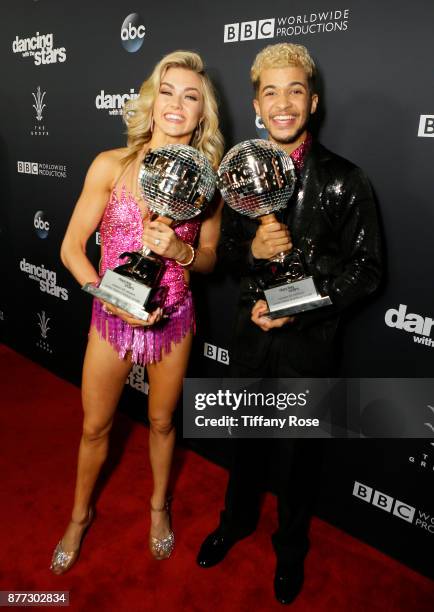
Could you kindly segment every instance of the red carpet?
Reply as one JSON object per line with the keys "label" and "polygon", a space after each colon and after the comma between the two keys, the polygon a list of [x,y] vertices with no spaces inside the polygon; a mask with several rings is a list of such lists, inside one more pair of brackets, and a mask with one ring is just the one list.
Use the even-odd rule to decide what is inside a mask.
{"label": "red carpet", "polygon": [[[151,483],[147,454],[147,429],[119,413],[113,430],[110,460],[105,471],[97,508],[97,518],[86,538],[79,561],[66,576],[56,577],[48,570],[52,551],[67,523],[72,500],[76,455],[81,426],[80,390],[5,347],[0,347],[1,395],[0,429],[1,433],[0,590],[70,590],[70,609],[80,611],[146,611],[151,610],[205,612],[217,610],[248,612],[286,609],[274,600],[272,585],[274,558],[269,535],[275,527],[274,499],[268,495],[258,530],[254,535],[237,545],[222,564],[212,569],[202,570],[195,565],[195,556],[203,537],[215,526],[222,503],[226,477],[225,471],[190,452],[178,451],[177,459],[179,466],[173,507],[176,548],[171,560],[159,562],[153,560],[147,551],[148,507]],[[305,588],[290,610],[319,612],[362,611],[432,611],[434,607],[433,583],[381,553],[321,521],[314,518],[311,532],[312,548],[307,560]]]}

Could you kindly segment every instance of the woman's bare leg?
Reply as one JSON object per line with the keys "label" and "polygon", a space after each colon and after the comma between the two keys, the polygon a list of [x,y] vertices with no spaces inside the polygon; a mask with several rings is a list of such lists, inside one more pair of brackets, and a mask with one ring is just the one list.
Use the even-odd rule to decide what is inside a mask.
{"label": "woman's bare leg", "polygon": [[107,455],[109,434],[113,420],[114,414],[129,371],[131,367],[130,359],[120,360],[117,353],[107,341],[100,338],[95,328],[91,327],[83,366],[82,387],[82,400],[84,413],[83,430],[79,448],[77,472],[74,503],[70,522],[63,537],[64,550],[72,551],[78,548],[84,527],[87,519],[91,497],[96,481]]}
{"label": "woman's bare leg", "polygon": [[[163,356],[161,361],[147,366],[149,382],[149,394],[148,415],[150,423],[149,444],[151,466],[153,477],[153,492],[151,498],[151,503],[154,508],[163,508],[166,499],[175,440],[175,432],[172,417],[182,390],[183,380],[186,372],[192,341],[192,334],[188,333],[179,344],[172,344],[172,350]],[[169,529],[169,518],[166,512],[151,512],[151,536],[158,538],[167,536]]]}

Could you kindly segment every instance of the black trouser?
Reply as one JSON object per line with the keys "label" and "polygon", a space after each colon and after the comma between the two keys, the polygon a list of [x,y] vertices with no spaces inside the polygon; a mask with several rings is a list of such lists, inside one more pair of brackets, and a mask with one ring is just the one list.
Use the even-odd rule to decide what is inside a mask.
{"label": "black trouser", "polygon": [[[266,479],[270,479],[277,495],[278,511],[278,530],[271,536],[279,565],[288,568],[304,559],[309,547],[308,533],[313,504],[318,488],[318,478],[320,473],[323,439],[233,439],[232,458],[229,479],[225,500],[225,508],[221,515],[221,527],[227,534],[237,538],[242,537],[254,531],[258,520],[262,493]],[[236,378],[251,377],[276,377],[287,378],[300,376],[279,353],[279,348],[272,345],[262,365],[258,368],[252,368],[235,364],[231,366],[231,375]]]}

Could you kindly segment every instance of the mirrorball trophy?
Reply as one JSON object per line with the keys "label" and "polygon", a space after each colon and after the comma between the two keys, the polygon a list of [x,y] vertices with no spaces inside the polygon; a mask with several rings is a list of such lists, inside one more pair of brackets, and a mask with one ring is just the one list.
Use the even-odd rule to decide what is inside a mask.
{"label": "mirrorball trophy", "polygon": [[[206,157],[196,149],[188,145],[170,144],[148,151],[140,167],[138,180],[143,197],[151,213],[163,217],[162,221],[167,223],[182,222],[195,217],[204,210],[213,197],[216,181],[215,172]],[[136,318],[146,321],[150,315],[147,306],[151,310],[164,303],[165,293],[158,285],[164,270],[164,261],[160,256],[152,252],[150,248],[144,246],[141,251],[121,253],[120,258],[128,258],[127,262],[111,270],[106,271],[98,287],[91,283],[84,285],[83,290],[126,311]]]}
{"label": "mirrorball trophy", "polygon": [[[237,212],[253,219],[259,219],[261,224],[268,224],[276,221],[275,212],[286,208],[295,188],[296,182],[296,175],[291,157],[276,145],[267,140],[251,139],[240,143],[232,148],[224,157],[218,170],[217,185],[228,205]],[[263,289],[269,310],[267,315],[273,319],[332,304],[329,296],[322,296],[318,291],[312,277],[306,274],[301,251],[296,248],[289,252],[283,252],[263,264],[257,279],[259,286]]]}

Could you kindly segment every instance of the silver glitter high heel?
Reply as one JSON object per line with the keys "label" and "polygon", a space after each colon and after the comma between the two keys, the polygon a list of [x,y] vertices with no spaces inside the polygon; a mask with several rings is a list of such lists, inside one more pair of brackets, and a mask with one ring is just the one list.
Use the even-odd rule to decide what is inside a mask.
{"label": "silver glitter high heel", "polygon": [[[170,528],[168,535],[163,538],[157,538],[150,535],[149,540],[149,546],[151,553],[156,560],[161,560],[169,558],[174,549],[175,539],[173,531]],[[162,508],[155,508],[150,504],[151,511],[158,512],[167,512],[169,519],[169,526],[170,524],[170,506],[171,498],[168,498]]]}
{"label": "silver glitter high heel", "polygon": [[53,553],[50,569],[55,575],[61,575],[70,569],[74,564],[78,558],[82,542],[87,531],[95,515],[95,510],[91,507],[89,508],[88,517],[81,538],[80,545],[75,551],[69,552],[65,551],[63,547],[63,540],[61,539],[57,545]]}

